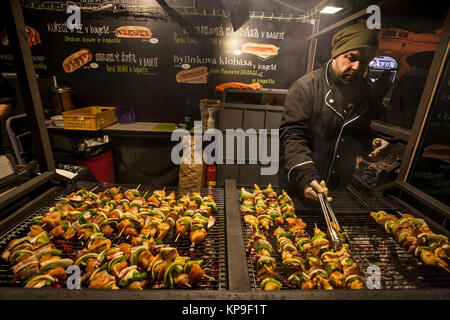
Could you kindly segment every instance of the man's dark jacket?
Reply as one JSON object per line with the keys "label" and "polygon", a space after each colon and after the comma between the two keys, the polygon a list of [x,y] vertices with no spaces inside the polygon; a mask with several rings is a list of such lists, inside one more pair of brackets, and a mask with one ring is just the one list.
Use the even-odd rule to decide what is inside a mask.
{"label": "man's dark jacket", "polygon": [[286,98],[280,129],[280,159],[279,182],[282,187],[292,192],[303,192],[304,187],[313,180],[325,180],[329,188],[342,188],[351,182],[357,154],[366,155],[371,149],[371,142],[374,136],[370,129],[370,122],[374,115],[368,87],[364,80],[358,81],[349,86],[337,79],[331,69],[331,59],[325,67],[314,71],[298,79],[291,87]]}

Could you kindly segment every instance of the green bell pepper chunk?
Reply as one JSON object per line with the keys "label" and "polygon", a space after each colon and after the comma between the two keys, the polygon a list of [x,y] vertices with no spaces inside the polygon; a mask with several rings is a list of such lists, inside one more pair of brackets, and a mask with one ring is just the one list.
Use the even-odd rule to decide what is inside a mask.
{"label": "green bell pepper chunk", "polygon": [[86,220],[83,214],[84,213],[79,213],[81,214],[78,214],[77,220],[80,225],[85,224],[86,222]]}
{"label": "green bell pepper chunk", "polygon": [[244,192],[240,192],[240,201],[242,202],[244,200],[248,199],[253,198],[253,196],[250,192],[246,191],[242,191]]}
{"label": "green bell pepper chunk", "polygon": [[346,264],[349,265],[353,265],[354,264],[354,260],[349,258],[348,257],[345,261]]}
{"label": "green bell pepper chunk", "polygon": [[99,268],[99,272],[106,270],[108,270],[109,261],[108,263],[108,261],[106,262]]}
{"label": "green bell pepper chunk", "polygon": [[292,218],[297,218],[295,214],[289,211],[288,211],[284,213],[283,218],[284,219],[291,217]]}
{"label": "green bell pepper chunk", "polygon": [[165,272],[164,277],[164,284],[166,288],[173,288],[174,283],[173,282],[173,274],[176,273],[183,271],[183,262],[177,261],[176,261],[169,265],[169,266]]}
{"label": "green bell pepper chunk", "polygon": [[205,227],[201,224],[194,224],[193,226],[192,224],[191,231],[200,230],[198,229],[202,229]]}
{"label": "green bell pepper chunk", "polygon": [[82,256],[76,260],[75,265],[80,266],[80,265],[84,267],[87,263],[87,260],[91,258],[93,259],[97,259],[98,258],[98,254],[94,253],[89,253]]}
{"label": "green bell pepper chunk", "polygon": [[269,265],[273,267],[275,267],[274,264],[273,260],[272,260],[268,257],[262,257],[258,260],[257,264],[257,268],[259,269],[265,265]]}
{"label": "green bell pepper chunk", "polygon": [[193,265],[197,264],[200,265],[203,263],[203,260],[190,260],[188,261],[187,261],[184,267],[184,273],[189,274],[190,271]]}
{"label": "green bell pepper chunk", "polygon": [[113,227],[114,228],[116,227],[118,223],[117,220],[108,220],[106,221],[102,221],[101,226],[102,227],[106,225],[109,225]]}
{"label": "green bell pepper chunk", "polygon": [[142,248],[139,248],[141,249],[137,249],[133,254],[132,263],[133,265],[137,265],[138,261],[138,258],[141,253],[146,249]]}
{"label": "green bell pepper chunk", "polygon": [[78,190],[76,193],[76,195],[88,196],[86,195],[88,195],[88,191],[85,189],[80,189],[82,190]]}
{"label": "green bell pepper chunk", "polygon": [[188,211],[185,211],[183,215],[185,216],[192,217],[195,213],[195,212],[191,210],[186,210]]}
{"label": "green bell pepper chunk", "polygon": [[274,219],[281,216],[281,214],[279,212],[275,211],[273,213],[272,211],[269,215],[271,219]]}
{"label": "green bell pepper chunk", "polygon": [[164,220],[166,216],[165,217],[164,213],[161,212],[156,210],[150,210],[150,214],[151,216],[155,216],[155,215],[159,216]]}
{"label": "green bell pepper chunk", "polygon": [[408,233],[403,233],[401,234],[400,235],[398,241],[400,245],[407,239],[408,235]]}
{"label": "green bell pepper chunk", "polygon": [[324,239],[326,238],[326,234],[324,232],[320,232],[318,233],[312,237],[311,241],[314,242],[316,240],[320,239]]}
{"label": "green bell pepper chunk", "polygon": [[27,254],[33,255],[33,252],[29,250],[17,250],[10,256],[9,260],[11,265],[14,265],[17,260],[21,257]]}
{"label": "green bell pepper chunk", "polygon": [[328,276],[329,276],[335,271],[339,271],[339,267],[334,263],[328,263],[325,268],[326,273],[327,271]]}
{"label": "green bell pepper chunk", "polygon": [[32,221],[31,225],[41,225],[43,217],[37,217]]}
{"label": "green bell pepper chunk", "polygon": [[191,196],[191,200],[192,200],[196,201],[199,206],[201,205],[202,201],[202,200],[201,196],[195,195],[196,196]]}
{"label": "green bell pepper chunk", "polygon": [[152,249],[154,245],[159,245],[163,244],[162,240],[158,240],[154,242],[150,245],[150,249]]}
{"label": "green bell pepper chunk", "polygon": [[100,231],[98,227],[95,223],[85,223],[80,226],[80,228],[89,228],[94,232],[98,232]]}
{"label": "green bell pepper chunk", "polygon": [[208,222],[208,218],[204,216],[200,215],[198,215],[193,218],[193,222],[207,223]]}
{"label": "green bell pepper chunk", "polygon": [[124,287],[126,287],[132,283],[136,281],[141,281],[147,278],[147,273],[145,272],[141,273],[137,272],[135,272],[132,277],[132,278],[125,281],[119,283],[119,286]]}
{"label": "green bell pepper chunk", "polygon": [[126,259],[126,256],[119,256],[121,257],[117,257],[113,259],[109,262],[107,266],[108,272],[112,272],[111,271],[114,266],[114,265],[123,260]]}
{"label": "green bell pepper chunk", "polygon": [[140,239],[139,245],[141,245],[145,242],[149,240],[146,236],[142,236],[141,241]]}
{"label": "green bell pepper chunk", "polygon": [[288,197],[284,194],[281,194],[278,198],[279,202],[280,201],[287,198]]}
{"label": "green bell pepper chunk", "polygon": [[278,288],[281,288],[282,286],[282,284],[280,282],[273,278],[268,278],[264,279],[261,283],[261,288],[264,289],[267,283],[271,282],[277,285]]}
{"label": "green bell pepper chunk", "polygon": [[109,189],[104,192],[110,194],[113,196],[115,196],[117,194],[113,189]]}
{"label": "green bell pepper chunk", "polygon": [[132,191],[131,194],[135,197],[141,197],[141,194],[137,191]]}
{"label": "green bell pepper chunk", "polygon": [[41,244],[45,244],[50,243],[50,239],[47,236],[43,235],[41,236],[39,236],[36,241],[36,243]]}
{"label": "green bell pepper chunk", "polygon": [[307,239],[302,239],[304,240],[300,240],[297,244],[297,247],[299,251],[303,251],[303,245],[307,243],[311,243],[311,240]]}
{"label": "green bell pepper chunk", "polygon": [[179,224],[180,222],[180,224],[185,226],[189,229],[191,225],[191,222],[187,219],[184,219],[180,220]]}
{"label": "green bell pepper chunk", "polygon": [[60,256],[62,253],[62,251],[58,249],[48,249],[43,251],[42,251],[39,256],[40,259],[43,255],[47,254],[50,254],[54,256]]}
{"label": "green bell pepper chunk", "polygon": [[172,217],[168,217],[167,219],[166,217],[166,221],[169,223],[171,230],[175,225],[175,221]]}
{"label": "green bell pepper chunk", "polygon": [[285,237],[292,240],[293,241],[294,241],[294,237],[292,233],[292,232],[287,231],[289,232],[284,232],[279,234],[278,236],[277,234],[277,242],[281,237]]}
{"label": "green bell pepper chunk", "polygon": [[268,247],[270,246],[264,245],[260,245],[256,247],[255,250],[256,251],[259,253],[260,251],[264,249],[268,251],[270,253],[272,252],[272,248]]}
{"label": "green bell pepper chunk", "polygon": [[67,231],[70,226],[70,223],[66,221],[63,221],[61,224],[61,225],[65,232],[66,231]]}
{"label": "green bell pepper chunk", "polygon": [[67,204],[68,204],[70,200],[66,198],[62,198],[57,201],[59,204],[64,204],[62,205]]}
{"label": "green bell pepper chunk", "polygon": [[210,201],[203,204],[206,205],[206,206],[211,208],[211,212],[214,214],[217,213],[217,207],[215,202]]}
{"label": "green bell pepper chunk", "polygon": [[87,195],[87,197],[91,198],[96,200],[99,199],[99,196],[96,194],[92,192],[88,192]]}

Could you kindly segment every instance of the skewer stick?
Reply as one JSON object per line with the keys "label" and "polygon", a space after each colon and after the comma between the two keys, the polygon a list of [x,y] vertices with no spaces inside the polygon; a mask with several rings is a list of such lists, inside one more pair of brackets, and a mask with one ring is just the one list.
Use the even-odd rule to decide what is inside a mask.
{"label": "skewer stick", "polygon": [[191,288],[192,288],[191,285],[190,285],[187,283],[184,284],[188,287]]}
{"label": "skewer stick", "polygon": [[125,229],[125,226],[120,232],[118,236],[119,238]]}
{"label": "skewer stick", "polygon": [[97,186],[93,188],[90,192],[92,192],[98,188],[98,186]]}
{"label": "skewer stick", "polygon": [[213,281],[218,281],[214,278],[209,276],[204,274],[204,275],[201,276],[204,277]]}
{"label": "skewer stick", "polygon": [[140,184],[139,184],[136,189],[137,190],[139,190],[139,187],[142,185]]}
{"label": "skewer stick", "polygon": [[77,239],[79,240],[85,235],[83,234]]}
{"label": "skewer stick", "polygon": [[176,243],[180,235],[180,233],[178,233],[176,238],[175,241]]}
{"label": "skewer stick", "polygon": [[144,199],[147,194],[148,192],[148,189],[143,196]]}
{"label": "skewer stick", "polygon": [[42,225],[41,226],[43,229],[46,225],[46,223],[45,223]]}

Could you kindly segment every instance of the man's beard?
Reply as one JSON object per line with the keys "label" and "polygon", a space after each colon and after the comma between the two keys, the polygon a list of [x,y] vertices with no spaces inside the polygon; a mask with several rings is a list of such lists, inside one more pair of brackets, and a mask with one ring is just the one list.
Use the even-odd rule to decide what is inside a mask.
{"label": "man's beard", "polygon": [[358,72],[357,72],[351,71],[353,72],[345,72],[339,77],[341,81],[345,84],[350,84],[356,82],[361,78]]}

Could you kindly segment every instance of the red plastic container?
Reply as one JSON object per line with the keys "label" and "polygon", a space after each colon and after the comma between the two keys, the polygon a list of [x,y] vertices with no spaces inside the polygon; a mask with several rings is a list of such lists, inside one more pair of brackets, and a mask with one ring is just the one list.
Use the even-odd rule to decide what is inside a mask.
{"label": "red plastic container", "polygon": [[88,159],[87,161],[83,161],[77,160],[78,165],[87,167],[88,169],[100,183],[115,183],[114,165],[112,151],[110,150],[105,153],[98,155]]}

